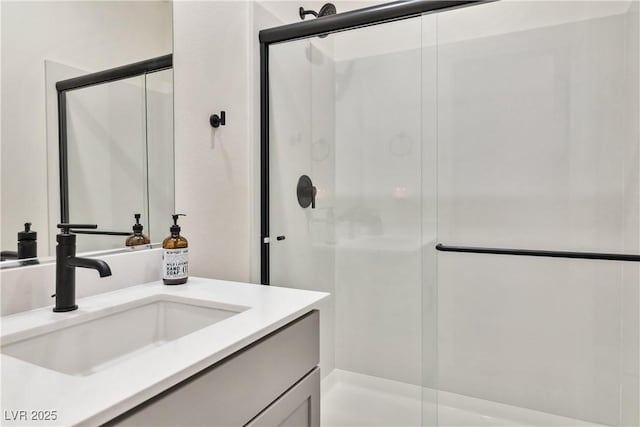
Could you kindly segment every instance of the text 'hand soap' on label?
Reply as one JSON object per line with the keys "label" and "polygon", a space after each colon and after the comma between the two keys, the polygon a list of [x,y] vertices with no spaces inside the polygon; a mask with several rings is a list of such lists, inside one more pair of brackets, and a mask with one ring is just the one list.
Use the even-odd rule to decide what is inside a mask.
{"label": "text 'hand soap' on label", "polygon": [[182,248],[180,249],[165,249],[163,252],[163,279],[180,279],[188,277],[188,248]]}

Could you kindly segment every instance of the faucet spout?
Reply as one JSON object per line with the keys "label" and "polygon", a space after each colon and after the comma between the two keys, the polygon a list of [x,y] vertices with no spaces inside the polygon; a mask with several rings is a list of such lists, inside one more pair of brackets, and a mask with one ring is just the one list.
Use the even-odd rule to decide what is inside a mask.
{"label": "faucet spout", "polygon": [[112,274],[109,266],[105,261],[97,259],[76,257],[76,235],[69,232],[69,228],[97,228],[97,225],[69,224],[59,224],[58,227],[64,231],[56,236],[57,243],[56,250],[56,287],[54,312],[66,312],[76,310],[78,307],[75,300],[76,286],[75,268],[89,268],[98,271],[100,277],[106,277]]}
{"label": "faucet spout", "polygon": [[106,277],[112,275],[109,265],[105,261],[97,259],[86,258],[78,257],[69,257],[67,260],[67,265],[71,267],[77,267],[94,269],[98,271],[100,277]]}

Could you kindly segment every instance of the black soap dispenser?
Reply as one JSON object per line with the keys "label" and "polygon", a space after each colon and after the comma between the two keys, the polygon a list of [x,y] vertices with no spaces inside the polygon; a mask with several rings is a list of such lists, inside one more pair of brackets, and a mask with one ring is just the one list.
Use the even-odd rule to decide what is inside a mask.
{"label": "black soap dispenser", "polygon": [[183,214],[172,214],[174,223],[170,228],[170,235],[162,242],[163,252],[163,283],[166,285],[177,285],[186,283],[188,278],[188,243],[187,239],[180,235],[181,228],[177,223],[179,216],[186,216]]}
{"label": "black soap dispenser", "polygon": [[17,257],[18,259],[22,259],[37,258],[37,232],[32,230],[31,229],[31,223],[28,222],[24,224],[24,231],[18,232]]}
{"label": "black soap dispenser", "polygon": [[126,240],[126,246],[134,246],[145,245],[150,244],[150,240],[147,236],[143,234],[143,227],[140,223],[141,214],[137,213],[133,215],[136,221],[132,228],[133,230],[133,234],[129,236]]}

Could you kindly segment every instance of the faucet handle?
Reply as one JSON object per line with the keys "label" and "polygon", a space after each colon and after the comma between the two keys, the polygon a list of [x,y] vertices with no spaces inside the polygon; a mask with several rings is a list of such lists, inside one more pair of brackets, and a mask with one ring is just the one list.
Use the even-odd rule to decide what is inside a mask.
{"label": "faucet handle", "polygon": [[64,223],[60,224],[57,224],[57,228],[62,229],[62,233],[65,234],[70,234],[70,229],[96,229],[98,228],[97,224],[77,224]]}

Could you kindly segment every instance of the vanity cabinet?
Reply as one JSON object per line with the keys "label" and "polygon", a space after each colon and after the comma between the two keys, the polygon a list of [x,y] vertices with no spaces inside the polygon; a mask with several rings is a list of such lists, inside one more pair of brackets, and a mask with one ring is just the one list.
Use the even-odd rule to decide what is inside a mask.
{"label": "vanity cabinet", "polygon": [[106,424],[110,426],[225,426],[270,427],[275,426],[318,427],[320,423],[319,402],[320,398],[319,351],[319,315],[317,311],[311,311],[281,328],[249,345],[228,357],[123,414]]}

